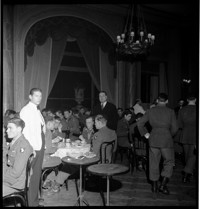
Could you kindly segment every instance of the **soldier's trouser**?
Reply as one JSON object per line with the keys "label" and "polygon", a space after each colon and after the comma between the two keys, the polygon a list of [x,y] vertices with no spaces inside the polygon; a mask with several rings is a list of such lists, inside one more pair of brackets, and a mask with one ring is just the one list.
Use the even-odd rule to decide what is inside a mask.
{"label": "soldier's trouser", "polygon": [[3,181],[3,197],[9,194],[11,194],[17,191],[19,191],[11,187],[5,183]]}
{"label": "soldier's trouser", "polygon": [[160,176],[159,163],[160,165],[161,155],[163,158],[163,167],[161,172],[161,176],[169,178],[172,176],[173,168],[174,164],[175,166],[174,153],[174,149],[172,148],[161,148],[149,147],[149,176],[150,180],[154,181],[158,181]]}
{"label": "soldier's trouser", "polygon": [[185,164],[184,170],[187,174],[188,173],[192,174],[195,167],[196,159],[196,157],[193,152],[194,150],[194,145],[190,144],[183,144],[184,153],[185,157],[185,161],[186,165]]}

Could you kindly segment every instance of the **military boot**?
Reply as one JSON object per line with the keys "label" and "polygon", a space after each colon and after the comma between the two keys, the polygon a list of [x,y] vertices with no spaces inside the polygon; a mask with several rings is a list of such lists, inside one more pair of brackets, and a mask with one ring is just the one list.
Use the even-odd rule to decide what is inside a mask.
{"label": "military boot", "polygon": [[182,182],[185,183],[192,181],[191,180],[191,176],[193,175],[185,172],[183,172]]}
{"label": "military boot", "polygon": [[167,184],[169,180],[169,178],[165,177],[163,177],[161,184],[159,188],[159,192],[163,192],[161,193],[169,195],[169,191],[166,185],[167,185]]}

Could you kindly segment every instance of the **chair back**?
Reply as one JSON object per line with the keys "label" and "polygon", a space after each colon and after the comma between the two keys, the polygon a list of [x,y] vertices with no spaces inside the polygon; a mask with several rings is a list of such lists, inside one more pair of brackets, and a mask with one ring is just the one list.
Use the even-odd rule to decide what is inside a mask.
{"label": "chair back", "polygon": [[24,192],[26,204],[28,207],[28,199],[27,195],[29,187],[29,185],[31,174],[32,163],[34,156],[33,152],[29,157],[27,162],[26,169],[26,176],[25,183]]}
{"label": "chair back", "polygon": [[137,125],[134,130],[135,130],[133,135],[132,137],[133,141],[134,149],[137,155],[147,156],[146,155],[146,153],[148,149],[148,141],[145,137],[140,135]]}
{"label": "chair back", "polygon": [[107,142],[103,142],[100,147],[100,162],[103,163],[112,163],[113,161],[113,152],[115,144],[115,140],[112,141]]}
{"label": "chair back", "polygon": [[25,185],[24,189],[15,189],[19,191],[17,191],[4,197],[3,196],[3,201],[6,207],[6,200],[9,198],[14,198],[14,202],[16,208],[17,204],[17,203],[15,199],[17,198],[17,197],[21,199],[22,203],[22,206],[24,206],[28,207],[28,199],[27,195],[29,184],[31,173],[32,162],[34,157],[34,156],[33,152],[29,157],[26,165],[26,172]]}
{"label": "chair back", "polygon": [[26,176],[25,185],[25,189],[23,190],[28,190],[30,180],[31,174],[32,163],[34,156],[33,152],[29,157],[27,162],[26,169]]}

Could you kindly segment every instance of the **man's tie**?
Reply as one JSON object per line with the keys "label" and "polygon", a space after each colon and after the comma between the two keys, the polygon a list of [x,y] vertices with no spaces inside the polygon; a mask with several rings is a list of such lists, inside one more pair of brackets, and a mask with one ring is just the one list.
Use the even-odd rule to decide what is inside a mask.
{"label": "man's tie", "polygon": [[101,104],[101,108],[103,111],[104,106],[102,102]]}

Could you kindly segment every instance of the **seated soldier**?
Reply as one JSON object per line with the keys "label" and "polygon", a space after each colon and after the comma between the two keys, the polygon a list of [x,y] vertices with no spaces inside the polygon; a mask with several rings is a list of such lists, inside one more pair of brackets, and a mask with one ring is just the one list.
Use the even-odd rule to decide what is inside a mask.
{"label": "seated soldier", "polygon": [[129,135],[129,122],[131,118],[132,115],[130,111],[129,110],[125,110],[123,114],[121,119],[118,121],[117,128],[117,141],[119,146],[124,147],[129,147],[127,148],[131,147],[131,143]]}
{"label": "seated soldier", "polygon": [[[7,157],[3,162],[3,196],[5,196],[14,192],[18,190],[15,189],[23,189],[25,185],[26,173],[26,167],[29,156],[33,153],[33,149],[29,142],[25,138],[23,134],[22,135],[22,131],[25,125],[24,121],[22,119],[14,117],[8,121],[7,127],[7,131],[8,138],[12,139],[7,152]],[[5,157],[5,152],[4,155]]]}
{"label": "seated soldier", "polygon": [[74,116],[71,108],[66,108],[64,111],[64,115],[67,123],[67,127],[69,131],[69,139],[70,137],[71,141],[75,141],[79,139],[78,137],[80,136],[80,131],[79,122],[78,118],[77,118]]}
{"label": "seated soldier", "polygon": [[[55,127],[55,122],[53,118],[49,120],[46,123],[45,141],[45,151],[46,155],[48,153],[52,153],[56,152],[57,148],[58,147],[62,147],[63,143],[64,142],[59,143],[57,147],[53,147],[52,144],[54,142],[59,142],[63,140],[63,138],[59,136],[57,136],[54,138],[53,134]],[[62,132],[61,134],[63,134]]]}
{"label": "seated soldier", "polygon": [[[113,152],[115,152],[117,147],[117,136],[114,130],[108,128],[107,125],[107,119],[102,115],[97,115],[95,118],[95,126],[98,131],[94,134],[92,141],[92,149],[95,154],[99,157],[100,157],[100,148],[102,143],[105,142],[109,142],[115,140],[115,143]],[[109,162],[111,161],[111,157],[110,154],[107,158]],[[103,159],[102,159],[103,161],[105,160]]]}
{"label": "seated soldier", "polygon": [[[140,149],[136,149],[136,153],[139,157],[140,156],[138,160],[138,164],[136,165],[139,171],[142,171],[143,169],[144,161],[143,163],[144,159],[146,163],[146,159],[141,156],[145,156],[147,155],[146,138],[141,136],[137,126],[137,122],[140,120],[143,115],[143,114],[139,112],[139,113],[136,114],[136,122],[130,125],[130,133],[132,140],[130,141],[134,141],[136,147],[143,143],[145,147]],[[144,128],[147,130],[147,123]]]}
{"label": "seated soldier", "polygon": [[57,137],[65,138],[65,134],[62,132],[62,126],[60,117],[56,116],[54,118],[54,130],[52,132],[52,139],[55,139]]}
{"label": "seated soldier", "polygon": [[85,124],[86,122],[86,125],[83,129],[82,133],[79,137],[80,140],[81,138],[81,141],[91,144],[92,138],[94,134],[94,121],[92,116],[88,116],[86,119]]}

